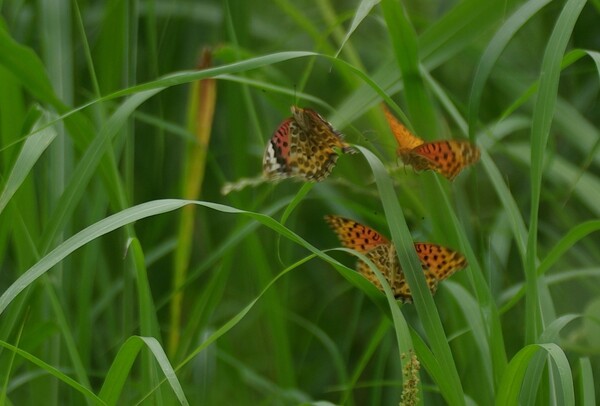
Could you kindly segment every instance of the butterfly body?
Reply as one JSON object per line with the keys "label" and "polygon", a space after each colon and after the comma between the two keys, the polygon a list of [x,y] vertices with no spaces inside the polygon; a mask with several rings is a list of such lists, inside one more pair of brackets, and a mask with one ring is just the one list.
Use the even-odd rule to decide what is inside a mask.
{"label": "butterfly body", "polygon": [[[343,245],[364,254],[381,272],[390,286],[395,297],[405,303],[412,303],[412,295],[399,261],[393,244],[386,238],[373,229],[352,220],[337,216],[326,216],[325,219],[337,235]],[[453,273],[466,267],[467,261],[462,254],[440,245],[429,243],[414,243],[415,251],[419,257],[428,287],[434,294],[440,281],[450,277]],[[375,274],[365,262],[358,260],[357,271],[383,292],[382,286]]]}
{"label": "butterfly body", "polygon": [[263,175],[270,180],[276,180],[293,177],[301,180],[315,182],[323,180],[331,173],[338,159],[336,148],[344,152],[354,152],[348,143],[344,142],[341,134],[335,130],[332,126],[315,111],[311,109],[292,106],[292,116],[284,120],[279,126],[269,141],[267,145],[263,159]]}

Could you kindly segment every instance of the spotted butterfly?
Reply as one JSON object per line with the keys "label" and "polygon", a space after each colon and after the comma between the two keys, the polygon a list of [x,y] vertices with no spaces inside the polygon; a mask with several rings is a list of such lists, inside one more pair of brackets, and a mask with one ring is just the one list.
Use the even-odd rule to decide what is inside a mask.
{"label": "spotted butterfly", "polygon": [[313,109],[291,106],[292,116],[284,120],[279,126],[267,144],[263,159],[263,176],[270,180],[277,180],[291,177],[310,182],[322,181],[329,176],[337,161],[338,155],[336,148],[345,153],[353,153],[354,149],[348,144],[344,142],[341,134],[328,122]]}
{"label": "spotted butterfly", "polygon": [[[412,303],[412,295],[402,270],[393,244],[385,237],[373,229],[352,220],[337,216],[329,215],[324,218],[337,235],[343,246],[353,249],[365,255],[382,273],[391,287],[395,297],[405,303]],[[429,243],[415,243],[414,247],[420,259],[428,286],[432,293],[436,292],[438,283],[467,266],[467,261],[463,255],[440,245]],[[357,266],[357,271],[383,292],[382,286],[374,273],[366,263],[359,260]]]}
{"label": "spotted butterfly", "polygon": [[477,146],[465,140],[446,140],[426,142],[413,134],[403,125],[396,118],[385,106],[383,106],[384,112],[391,129],[398,143],[398,148],[397,153],[406,165],[411,165],[414,169],[418,171],[430,169],[440,173],[448,179],[452,180],[467,166],[476,163],[480,157],[480,152]]}

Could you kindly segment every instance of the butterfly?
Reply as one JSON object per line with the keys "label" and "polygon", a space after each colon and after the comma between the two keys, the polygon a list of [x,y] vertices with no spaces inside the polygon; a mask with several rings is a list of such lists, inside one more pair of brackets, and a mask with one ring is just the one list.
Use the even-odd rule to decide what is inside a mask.
{"label": "butterfly", "polygon": [[267,144],[263,159],[263,176],[269,180],[277,180],[294,177],[304,181],[315,182],[321,181],[330,175],[338,159],[338,149],[345,153],[354,153],[355,151],[350,145],[344,142],[341,134],[328,122],[313,109],[291,106],[292,117],[286,119],[280,124]]}
{"label": "butterfly", "polygon": [[[383,274],[390,286],[395,297],[405,303],[412,303],[412,295],[402,270],[393,244],[385,237],[373,229],[350,219],[332,215],[327,215],[325,220],[337,235],[343,246],[353,249],[365,255]],[[430,243],[415,243],[414,247],[421,262],[424,274],[429,288],[433,294],[437,289],[437,284],[468,265],[466,259],[462,254],[439,245]],[[357,271],[383,292],[382,286],[375,274],[365,262],[358,260]]]}
{"label": "butterfly", "polygon": [[398,143],[398,148],[397,153],[406,165],[411,165],[414,169],[418,171],[430,169],[439,173],[451,181],[467,166],[476,163],[480,157],[480,152],[477,146],[465,140],[446,140],[426,142],[413,134],[401,123],[396,118],[384,105],[383,107],[384,113],[391,129]]}

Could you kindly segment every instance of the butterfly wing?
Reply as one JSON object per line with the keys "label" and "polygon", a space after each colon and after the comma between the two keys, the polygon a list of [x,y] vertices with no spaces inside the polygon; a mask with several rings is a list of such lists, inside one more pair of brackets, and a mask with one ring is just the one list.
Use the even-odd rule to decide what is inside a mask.
{"label": "butterfly wing", "polygon": [[343,246],[350,248],[362,253],[367,252],[380,245],[389,244],[389,241],[382,235],[373,229],[369,227],[352,220],[338,216],[328,215],[324,217],[328,224],[337,235]]}
{"label": "butterfly wing", "polygon": [[309,181],[322,181],[330,175],[338,159],[338,154],[334,149],[331,140],[321,136],[314,132],[306,132],[299,126],[299,130],[294,143],[293,157],[298,171],[298,176],[304,180]]}
{"label": "butterfly wing", "polygon": [[405,163],[412,166],[416,170],[424,170],[431,169],[441,174],[452,181],[465,167],[478,161],[480,154],[478,147],[465,140],[446,140],[424,143],[407,152],[402,153],[401,157]]}
{"label": "butterfly wing", "polygon": [[421,261],[428,285],[433,294],[435,292],[439,282],[449,277],[456,272],[466,267],[467,263],[466,258],[460,253],[436,244],[426,243],[415,243],[415,249]]}
{"label": "butterfly wing", "polygon": [[334,148],[338,148],[345,153],[355,153],[356,151],[348,144],[343,139],[343,135],[338,131],[318,113],[314,110],[309,108],[301,108],[297,106],[292,106],[291,110],[294,118],[298,124],[307,134],[312,135],[311,140],[318,149],[332,153]]}
{"label": "butterfly wing", "polygon": [[323,180],[330,175],[338,159],[338,154],[335,148],[339,148],[344,152],[352,152],[353,150],[348,144],[343,141],[341,134],[334,130],[332,126],[313,110],[292,106],[293,116],[283,121],[277,129],[267,144],[263,159],[263,175],[270,180],[275,180],[293,177],[306,181],[315,182]]}
{"label": "butterfly wing", "polygon": [[[415,249],[419,257],[428,287],[434,295],[439,282],[449,277],[456,272],[466,267],[467,261],[462,254],[439,245],[428,243],[415,243]],[[412,294],[392,244],[378,246],[366,253],[367,258],[382,272],[390,286],[395,297],[404,303],[412,303]],[[381,284],[372,270],[366,263],[359,261],[356,270],[383,292]]]}
{"label": "butterfly wing", "polygon": [[382,105],[386,119],[395,138],[398,144],[398,151],[412,150],[414,148],[424,143],[424,141],[420,138],[411,133],[389,110],[385,105]]}
{"label": "butterfly wing", "polygon": [[291,151],[296,149],[292,144],[294,138],[299,129],[293,118],[290,117],[283,121],[276,130],[267,144],[263,158],[263,174],[267,179],[272,180],[281,179],[294,176],[297,171],[295,164],[295,155]]}
{"label": "butterfly wing", "polygon": [[[335,232],[343,245],[365,254],[368,259],[378,268],[392,288],[395,297],[405,302],[410,301],[410,292],[406,283],[402,272],[393,246],[389,240],[370,227],[364,225],[352,220],[337,216],[330,215],[325,217],[326,221]],[[357,264],[357,271],[378,288],[383,291],[382,286],[375,274],[365,262],[359,260]]]}

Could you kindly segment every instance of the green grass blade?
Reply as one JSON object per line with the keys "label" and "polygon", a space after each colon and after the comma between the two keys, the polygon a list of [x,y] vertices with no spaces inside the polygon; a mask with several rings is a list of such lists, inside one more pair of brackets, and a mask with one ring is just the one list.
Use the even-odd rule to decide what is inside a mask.
{"label": "green grass blade", "polygon": [[[141,219],[175,210],[189,204],[195,204],[226,213],[247,215],[276,231],[292,241],[298,243],[317,255],[335,265],[340,264],[273,219],[265,215],[237,209],[229,206],[208,202],[193,201],[172,199],[165,199],[145,203],[128,208],[99,221],[76,234],[62,243],[19,277],[0,297],[0,314],[2,314],[8,305],[13,301],[15,297],[38,278],[77,249],[99,237],[117,229]],[[340,267],[350,272],[352,280],[362,280],[364,284],[369,285],[363,277],[345,267]],[[376,293],[376,288],[372,287]]]}
{"label": "green grass blade", "polygon": [[69,355],[76,376],[81,384],[88,388],[92,388],[88,377],[86,368],[84,366],[77,348],[77,344],[72,330],[69,325],[66,315],[65,309],[61,303],[53,286],[47,285],[46,290],[50,299],[50,304],[53,309],[55,319],[62,336],[65,342],[67,351]]}
{"label": "green grass blade", "polygon": [[437,67],[478,38],[486,35],[486,30],[505,20],[506,13],[519,2],[514,1],[494,2],[483,2],[476,0],[467,0],[458,3],[425,31],[419,39],[419,43],[423,59],[427,61],[426,66]]}
{"label": "green grass blade", "polygon": [[431,101],[424,86],[423,80],[420,73],[420,63],[417,36],[400,3],[393,0],[382,0],[381,4],[396,59],[402,74],[406,101],[411,119],[418,133],[426,138],[434,136],[439,133]]}
{"label": "green grass blade", "polygon": [[[128,40],[127,35],[128,22],[127,17],[130,6],[126,3],[115,0],[107,0],[107,3],[103,9],[101,20],[98,25],[99,29],[97,44],[95,48],[95,57],[98,75],[98,80],[101,94],[105,94],[119,88],[123,82],[125,74],[127,53],[126,49]],[[118,70],[113,68],[118,66]]]}
{"label": "green grass blade", "polygon": [[562,386],[563,399],[560,404],[567,405],[574,405],[574,396],[572,378],[568,361],[563,351],[555,344],[532,344],[524,347],[516,354],[510,362],[504,376],[497,393],[496,400],[496,405],[518,405],[522,382],[526,372],[529,363],[535,354],[540,350],[545,350],[553,361],[557,367]]}
{"label": "green grass blade", "polygon": [[[392,320],[394,325],[401,365],[403,370],[410,361],[409,354],[413,346],[408,325],[400,309],[389,284],[379,269],[363,254],[350,249],[341,249],[353,254],[368,265],[379,281],[384,290],[388,305],[392,315]],[[423,399],[420,385],[418,385],[417,392],[417,397]],[[361,274],[360,278],[365,282],[367,281]],[[373,286],[370,282],[367,284]],[[359,273],[352,272],[356,275]]]}
{"label": "green grass blade", "polygon": [[555,107],[559,80],[561,62],[576,21],[586,1],[582,0],[568,0],[565,5],[558,19],[547,46],[542,63],[542,74],[540,80],[540,86],[533,113],[531,135],[531,197],[530,224],[528,232],[526,273],[527,301],[526,342],[532,343],[538,335],[542,325],[542,317],[540,313],[538,291],[538,283],[536,270],[537,266],[536,262],[537,256],[539,209],[544,157]]}
{"label": "green grass blade", "polygon": [[46,69],[42,62],[32,49],[18,43],[12,39],[6,29],[6,25],[3,19],[0,18],[0,63],[14,75],[20,82],[27,89],[38,99],[47,102],[57,108],[64,106],[62,102],[56,96],[46,72]]}
{"label": "green grass blade", "polygon": [[[151,337],[160,342],[161,335],[159,323],[157,317],[157,310],[154,304],[146,267],[144,253],[138,239],[134,237],[128,241],[128,251],[131,255],[136,276],[135,280],[137,289],[137,299],[138,309],[137,313],[140,321],[140,334],[144,337]],[[142,370],[141,372],[143,385],[147,387],[153,386],[158,380],[156,369],[150,353],[144,353],[143,358]]]}
{"label": "green grass blade", "polygon": [[383,319],[377,326],[372,333],[368,345],[364,350],[361,357],[356,364],[353,374],[347,382],[341,382],[346,385],[346,388],[342,394],[339,404],[344,405],[353,404],[352,392],[356,385],[361,375],[364,371],[368,363],[372,360],[373,356],[380,344],[389,328],[389,324],[387,320]]}
{"label": "green grass blade", "polygon": [[132,336],[120,348],[107,374],[99,396],[107,405],[116,405],[122,392],[126,380],[129,374],[134,362],[142,348],[145,346],[151,351],[166,377],[179,401],[182,405],[189,405],[180,383],[164,351],[156,339],[149,337]]}
{"label": "green grass blade", "polygon": [[583,406],[593,406],[597,404],[596,401],[593,373],[591,362],[589,357],[583,357],[578,360],[579,382],[579,404]]}
{"label": "green grass blade", "polygon": [[449,404],[464,404],[465,399],[454,361],[434,302],[425,280],[420,261],[415,251],[412,239],[401,208],[393,188],[391,180],[381,162],[369,151],[361,147],[357,147],[367,160],[373,172],[379,191],[389,227],[399,260],[412,293],[415,306],[427,335],[433,352],[438,360],[442,370],[438,376],[444,376],[444,382],[435,382],[440,386],[443,396]]}
{"label": "green grass blade", "polygon": [[139,241],[137,238],[133,238],[128,241],[128,252],[131,252],[136,273],[136,279],[138,294],[138,302],[140,318],[140,331],[143,336],[158,338],[160,337],[160,329],[158,321],[156,317],[156,308],[153,301],[145,261],[145,256]]}
{"label": "green grass blade", "polygon": [[469,138],[473,139],[475,133],[481,99],[485,83],[489,77],[494,66],[500,56],[510,41],[521,28],[536,14],[546,5],[551,1],[549,0],[530,0],[524,4],[510,16],[489,42],[481,58],[474,76],[469,103],[468,118]]}
{"label": "green grass blade", "polygon": [[381,0],[361,0],[361,1],[357,9],[350,27],[347,32],[338,49],[335,55],[336,59],[337,58],[352,34],[358,27],[363,20],[368,16],[371,11]]}
{"label": "green grass blade", "polygon": [[41,368],[49,374],[55,377],[75,390],[83,394],[86,399],[100,405],[105,405],[106,403],[99,397],[95,395],[92,391],[66,375],[62,372],[33,355],[2,340],[0,340],[0,346],[2,346]]}
{"label": "green grass blade", "polygon": [[[348,378],[344,358],[336,344],[326,332],[316,324],[297,315],[293,313],[287,316],[291,319],[290,320],[302,327],[312,335],[327,351],[330,356],[331,361],[336,371],[339,383],[344,383],[348,382]],[[345,404],[344,402],[340,402],[341,404]]]}
{"label": "green grass blade", "polygon": [[[42,240],[43,253],[49,249],[56,235],[73,212],[86,190],[86,186],[94,174],[104,154],[108,151],[112,141],[137,107],[162,89],[156,89],[150,91],[137,94],[126,100],[121,106],[111,117],[91,144],[80,161],[74,173],[73,177],[68,184],[57,205],[57,209],[50,223],[45,230]],[[126,206],[124,191],[119,191],[118,204],[121,208]]]}
{"label": "green grass blade", "polygon": [[[372,284],[368,283],[364,278],[348,268],[341,266],[337,266],[338,262],[331,259],[320,251],[315,249],[300,238],[275,221],[265,216],[256,213],[246,212],[229,207],[210,203],[197,202],[198,204],[225,212],[243,214],[248,215],[260,221],[274,230],[286,235],[289,238],[302,244],[305,248],[309,248],[314,253],[291,265],[282,271],[273,278],[250,303],[209,336],[203,343],[192,351],[175,369],[176,371],[186,365],[201,352],[237,325],[248,313],[254,306],[280,278],[304,263],[318,256],[332,263],[338,270],[343,269],[350,273],[358,276],[367,285],[375,289]],[[143,402],[157,388],[153,388],[141,402]],[[356,253],[360,257],[366,258],[360,254]],[[350,252],[351,250],[345,250]]]}
{"label": "green grass blade", "polygon": [[[594,379],[598,336],[600,257],[600,134],[596,110],[600,86],[600,53],[592,43],[600,31],[593,17],[600,9],[600,2],[532,0],[403,2],[396,0],[313,1],[309,0],[168,2],[107,0],[96,2],[0,1],[0,338],[58,370],[89,393],[103,390],[116,403],[199,404],[397,404],[405,401],[405,384],[414,385],[421,404],[485,405],[506,399],[524,404],[595,404],[599,388]],[[368,148],[373,154],[341,156],[331,177],[319,183],[257,181],[266,140],[295,103],[316,109],[351,142]],[[329,212],[359,219],[390,236],[416,303],[403,305],[393,298],[380,270],[373,270],[384,286],[381,290],[353,269],[365,256],[340,246],[321,217]],[[481,163],[469,167],[453,183],[430,171],[418,172],[398,161],[395,141],[379,107],[383,100],[417,134],[426,139],[472,138],[482,150]],[[102,403],[52,375],[49,370],[0,345],[0,404]],[[219,92],[201,186],[203,202],[181,194],[182,182],[198,187],[200,172],[186,169],[182,159],[195,141],[185,119],[207,124],[206,118],[186,109],[186,88],[204,78],[215,82]],[[440,244],[464,254],[470,266],[440,284],[434,299],[422,281],[422,269],[413,252],[413,240]],[[194,236],[185,279],[174,286],[169,277],[178,243],[177,220],[186,206],[197,213],[186,234]],[[121,346],[132,336],[153,337],[157,357],[142,344],[121,375],[110,367]],[[175,353],[168,350],[169,307],[182,292],[180,341]],[[512,385],[516,356],[528,343],[537,347]],[[200,48],[213,49],[213,67],[196,71]],[[420,381],[403,368],[412,347],[420,365]],[[226,195],[218,194],[227,180],[240,178]],[[171,356],[158,364],[163,346]]]}
{"label": "green grass blade", "polygon": [[152,337],[137,337],[142,340],[154,356],[177,398],[181,405],[189,405],[180,382],[175,373],[164,350],[158,341]]}
{"label": "green grass blade", "polygon": [[[27,139],[22,148],[17,159],[12,168],[0,195],[0,214],[4,209],[15,193],[19,188],[41,155],[53,141],[57,135],[56,130],[52,127],[47,127],[36,133]],[[43,121],[46,121],[46,117],[39,120],[35,127],[40,127]]]}
{"label": "green grass blade", "polygon": [[[542,276],[576,243],[591,233],[600,230],[600,221],[596,220],[591,220],[581,224],[580,224],[570,229],[564,237],[551,248],[548,255],[542,261],[539,265],[537,271],[538,276]],[[512,295],[510,300],[501,308],[501,314],[507,311],[511,308],[522,298],[525,293],[525,285],[519,291]]]}
{"label": "green grass blade", "polygon": [[[444,282],[444,289],[449,289],[455,300],[458,306],[461,310],[467,322],[467,327],[473,336],[474,341],[479,354],[477,358],[480,363],[479,370],[484,372],[478,386],[484,389],[489,402],[493,399],[494,380],[492,356],[486,330],[485,325],[482,321],[479,305],[465,288],[458,284],[450,280]],[[487,383],[484,384],[484,378]]]}
{"label": "green grass blade", "polygon": [[140,219],[173,210],[184,206],[188,202],[182,201],[163,200],[165,201],[150,202],[127,209],[108,217],[81,231],[62,243],[25,272],[14,282],[4,292],[0,298],[0,315],[18,294],[33,283],[38,278],[74,251],[93,240],[107,233],[125,225],[132,223]]}
{"label": "green grass blade", "polygon": [[[524,379],[522,392],[520,397],[522,404],[534,404],[538,393],[538,388],[544,374],[544,365],[547,358],[545,353],[538,352],[533,357],[528,368]],[[560,331],[567,325],[582,316],[576,315],[565,315],[556,319],[547,327],[539,338],[538,343],[555,343],[558,345]]]}
{"label": "green grass blade", "polygon": [[576,243],[585,237],[592,233],[600,230],[600,220],[591,220],[577,225],[569,230],[566,235],[565,235],[549,250],[549,254],[543,260],[540,264],[537,270],[537,275],[543,275]]}

